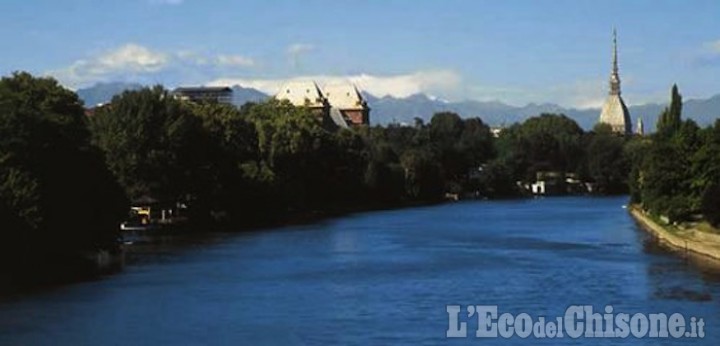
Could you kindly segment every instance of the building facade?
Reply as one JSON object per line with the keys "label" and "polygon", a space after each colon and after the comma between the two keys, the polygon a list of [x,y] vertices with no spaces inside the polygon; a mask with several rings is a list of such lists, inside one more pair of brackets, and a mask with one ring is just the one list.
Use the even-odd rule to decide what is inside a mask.
{"label": "building facade", "polygon": [[197,102],[198,103],[209,102],[231,104],[233,91],[230,87],[177,87],[172,93],[176,98],[185,101]]}
{"label": "building facade", "polygon": [[287,100],[292,104],[299,107],[303,106],[308,108],[317,116],[321,118],[322,122],[330,127],[347,128],[355,127],[369,124],[369,115],[370,109],[361,94],[356,87],[350,84],[341,84],[329,85],[322,89],[314,81],[291,81],[283,86],[274,97],[279,100]]}
{"label": "building facade", "polygon": [[632,133],[632,124],[630,115],[628,110],[621,95],[621,90],[618,64],[617,43],[617,38],[616,31],[613,29],[613,48],[612,69],[609,82],[610,91],[607,98],[602,108],[599,120],[599,123],[604,123],[610,125],[613,131],[618,134],[629,135]]}
{"label": "building facade", "polygon": [[329,85],[324,88],[324,94],[327,98],[331,108],[337,109],[349,126],[369,125],[369,115],[370,109],[361,94],[354,85],[348,84],[336,84],[334,85]]}

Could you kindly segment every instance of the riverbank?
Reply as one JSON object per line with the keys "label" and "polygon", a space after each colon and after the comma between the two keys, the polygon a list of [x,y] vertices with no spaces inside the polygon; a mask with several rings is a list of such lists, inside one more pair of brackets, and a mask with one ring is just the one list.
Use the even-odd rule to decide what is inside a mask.
{"label": "riverbank", "polygon": [[720,261],[720,234],[702,229],[696,225],[682,226],[664,225],[659,221],[649,215],[638,206],[631,206],[629,209],[631,214],[640,225],[660,242],[673,250],[686,254],[691,253],[705,257],[716,261]]}

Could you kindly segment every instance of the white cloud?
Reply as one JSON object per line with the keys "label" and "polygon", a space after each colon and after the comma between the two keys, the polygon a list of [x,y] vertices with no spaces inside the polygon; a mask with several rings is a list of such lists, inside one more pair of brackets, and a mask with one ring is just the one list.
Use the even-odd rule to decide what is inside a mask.
{"label": "white cloud", "polygon": [[246,67],[251,67],[255,65],[254,59],[240,55],[227,55],[223,54],[211,57],[192,51],[187,50],[172,52],[165,52],[156,50],[133,43],[129,43],[93,56],[77,60],[69,66],[47,72],[68,87],[75,88],[84,86],[101,81],[125,80],[130,79],[138,80],[147,79],[158,83],[158,74],[164,72],[171,72],[179,77],[187,74],[198,75],[212,75],[229,68]]}
{"label": "white cloud", "polygon": [[207,84],[220,86],[231,85],[240,85],[244,87],[251,87],[272,95],[278,92],[282,85],[290,81],[305,80],[312,80],[321,85],[350,82],[356,85],[362,90],[379,97],[385,96],[404,97],[419,93],[424,93],[444,97],[456,94],[461,87],[462,81],[460,75],[450,70],[437,70],[435,71],[419,71],[411,74],[395,75],[378,75],[364,74],[340,76],[336,75],[313,75],[276,79],[221,78],[212,81]]}
{"label": "white cloud", "polygon": [[230,66],[251,67],[255,65],[255,61],[251,58],[240,55],[219,55],[216,60],[218,65]]}
{"label": "white cloud", "polygon": [[169,60],[167,55],[163,53],[151,50],[145,47],[131,43],[120,47],[101,56],[97,60],[97,66],[102,70],[127,69],[134,71],[156,71],[162,68]]}
{"label": "white cloud", "polygon": [[80,85],[88,82],[101,80],[108,77],[112,77],[118,74],[135,74],[156,72],[166,67],[170,60],[168,55],[136,44],[130,43],[91,58],[77,60],[68,67],[48,72],[67,85],[74,86]]}

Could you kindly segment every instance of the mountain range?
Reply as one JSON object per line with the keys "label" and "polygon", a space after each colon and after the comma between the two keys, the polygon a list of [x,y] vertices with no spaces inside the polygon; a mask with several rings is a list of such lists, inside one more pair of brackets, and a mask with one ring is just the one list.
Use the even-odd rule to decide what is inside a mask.
{"label": "mountain range", "polygon": [[[455,112],[464,117],[479,117],[492,126],[506,126],[543,113],[562,113],[574,119],[583,129],[590,129],[596,122],[600,112],[599,108],[580,109],[563,107],[553,103],[531,103],[521,107],[509,105],[498,101],[483,102],[470,100],[457,102],[450,102],[433,98],[423,94],[417,94],[402,98],[388,96],[376,97],[367,93],[363,93],[371,109],[371,123],[376,124],[402,123],[412,124],[415,118],[420,118],[427,122],[435,112],[449,111]],[[712,124],[715,120],[720,118],[720,93],[707,99],[691,99],[683,102],[683,116],[694,120],[701,126]],[[141,88],[141,84],[114,82],[112,83],[100,83],[91,87],[77,90],[78,95],[88,106],[109,102],[113,96],[125,90],[135,90]],[[635,126],[639,116],[643,119],[646,132],[655,128],[656,119],[666,105],[651,103],[649,104],[630,106],[629,110]],[[249,102],[257,102],[267,100],[270,96],[258,90],[237,85],[233,87],[233,104],[239,106]]]}

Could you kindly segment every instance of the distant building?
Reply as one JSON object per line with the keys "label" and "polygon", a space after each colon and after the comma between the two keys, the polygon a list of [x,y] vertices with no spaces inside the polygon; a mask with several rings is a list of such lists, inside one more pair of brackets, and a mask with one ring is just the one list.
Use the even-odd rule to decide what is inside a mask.
{"label": "distant building", "polygon": [[621,96],[620,79],[619,75],[617,51],[617,38],[616,31],[613,29],[613,53],[612,70],[609,83],[610,89],[608,97],[603,105],[599,120],[600,123],[605,123],[611,126],[613,132],[620,134],[628,135],[632,133],[632,125],[629,112]]}
{"label": "distant building", "polygon": [[636,134],[642,136],[644,135],[644,125],[642,119],[643,118],[638,117],[638,121],[636,129]]}
{"label": "distant building", "polygon": [[94,106],[88,107],[84,109],[84,113],[86,117],[93,117],[96,113],[99,110],[108,106],[110,104],[108,103],[100,103]]}
{"label": "distant building", "polygon": [[331,112],[337,110],[349,126],[365,125],[369,124],[369,113],[370,109],[360,93],[354,85],[348,84],[327,85],[323,90],[331,108]]}
{"label": "distant building", "polygon": [[285,84],[276,95],[275,98],[279,100],[286,100],[296,106],[304,106],[310,108],[315,113],[322,114],[326,112],[329,105],[320,88],[314,81],[292,81]]}
{"label": "distant building", "polygon": [[369,124],[369,113],[370,109],[365,101],[356,87],[350,84],[342,85],[330,85],[323,90],[314,81],[291,81],[284,85],[274,97],[279,100],[286,100],[296,106],[302,106],[307,107],[317,116],[321,118],[324,124],[330,127],[348,128],[356,126]]}
{"label": "distant building", "polygon": [[232,104],[232,89],[229,87],[180,87],[173,90],[172,94],[177,98],[181,100],[200,103],[207,102],[213,102],[227,104]]}
{"label": "distant building", "polygon": [[549,171],[540,171],[536,173],[536,181],[526,185],[525,188],[534,195],[555,195],[587,193],[590,189],[580,180],[576,174],[572,173],[565,173]]}
{"label": "distant building", "polygon": [[499,138],[504,129],[503,127],[492,127],[490,130],[494,138]]}

